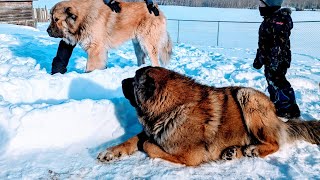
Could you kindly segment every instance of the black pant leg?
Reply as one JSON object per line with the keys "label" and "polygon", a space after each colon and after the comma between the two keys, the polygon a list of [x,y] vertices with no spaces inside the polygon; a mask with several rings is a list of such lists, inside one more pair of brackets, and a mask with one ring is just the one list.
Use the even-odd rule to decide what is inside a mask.
{"label": "black pant leg", "polygon": [[67,70],[67,66],[70,58],[72,54],[73,50],[75,46],[76,45],[72,45],[68,44],[62,40],[61,40],[59,44],[58,50],[56,56],[53,60],[52,65],[52,69],[51,74],[59,73],[64,74]]}
{"label": "black pant leg", "polygon": [[270,99],[275,105],[277,112],[278,115],[286,114],[286,116],[293,117],[301,116],[300,115],[300,111],[296,103],[296,100],[294,91],[289,82],[286,78],[285,76],[287,69],[283,70],[282,72],[278,72],[270,71],[270,69],[266,67],[265,69],[265,73],[266,79],[268,83],[268,90],[270,95]]}

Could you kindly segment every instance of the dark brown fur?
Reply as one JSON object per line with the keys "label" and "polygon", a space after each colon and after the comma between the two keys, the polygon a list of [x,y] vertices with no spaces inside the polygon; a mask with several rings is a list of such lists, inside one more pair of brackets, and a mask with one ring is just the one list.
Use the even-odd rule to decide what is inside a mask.
{"label": "dark brown fur", "polygon": [[277,151],[282,144],[295,140],[300,139],[308,141],[312,143],[319,144],[320,128],[320,121],[309,121],[303,122],[298,120],[285,123],[276,116],[274,106],[267,96],[260,92],[251,88],[239,87],[234,87],[218,88],[202,85],[189,78],[172,71],[157,67],[146,67],[137,71],[135,77],[127,79],[123,81],[123,91],[125,96],[136,109],[141,123],[145,130],[140,134],[117,146],[109,148],[105,151],[99,154],[98,159],[103,162],[112,160],[118,157],[131,154],[138,150],[138,144],[143,144],[143,150],[152,158],[161,158],[172,162],[194,166],[210,161],[221,159],[229,160],[245,156],[250,157],[264,157]]}

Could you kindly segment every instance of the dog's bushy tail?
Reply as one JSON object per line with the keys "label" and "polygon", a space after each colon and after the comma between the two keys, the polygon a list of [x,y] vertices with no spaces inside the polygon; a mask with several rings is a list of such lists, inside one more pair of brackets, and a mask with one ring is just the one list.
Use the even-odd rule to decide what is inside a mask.
{"label": "dog's bushy tail", "polygon": [[165,39],[166,39],[164,44],[160,51],[159,56],[160,54],[160,60],[162,65],[166,65],[169,64],[172,53],[172,42],[169,34],[167,31],[166,35]]}
{"label": "dog's bushy tail", "polygon": [[288,127],[287,132],[289,136],[289,140],[303,140],[309,142],[313,144],[320,144],[320,121],[315,120],[311,121],[305,121],[298,119],[294,120],[290,120],[285,123],[289,126]]}

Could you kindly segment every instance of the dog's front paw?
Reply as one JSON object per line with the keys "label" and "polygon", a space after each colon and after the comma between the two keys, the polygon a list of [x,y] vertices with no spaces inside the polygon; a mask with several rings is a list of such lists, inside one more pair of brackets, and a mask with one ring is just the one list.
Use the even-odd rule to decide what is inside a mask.
{"label": "dog's front paw", "polygon": [[255,145],[250,145],[248,146],[243,149],[243,155],[247,157],[258,157],[259,155],[259,153]]}
{"label": "dog's front paw", "polygon": [[239,152],[238,152],[240,148],[241,147],[236,146],[232,146],[230,147],[229,147],[224,150],[223,151],[221,155],[221,159],[226,160],[232,160],[238,158],[239,154]]}
{"label": "dog's front paw", "polygon": [[99,153],[98,158],[97,156],[98,161],[103,162],[108,162],[119,158],[123,155],[122,154],[120,151],[116,151],[108,149],[104,151]]}

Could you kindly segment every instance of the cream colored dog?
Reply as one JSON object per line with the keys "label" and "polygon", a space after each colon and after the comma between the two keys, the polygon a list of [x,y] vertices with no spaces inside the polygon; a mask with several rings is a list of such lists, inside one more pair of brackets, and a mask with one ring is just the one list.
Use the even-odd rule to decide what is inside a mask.
{"label": "cream colored dog", "polygon": [[88,53],[88,60],[86,68],[86,73],[98,69],[102,69],[106,68],[107,51],[112,48],[115,48],[127,41],[132,40],[137,58],[138,65],[144,64],[146,55],[148,55],[153,66],[160,66],[159,59],[164,66],[169,62],[172,51],[172,46],[169,34],[166,29],[166,19],[161,11],[159,16],[150,15],[144,2],[120,2],[121,10],[120,14],[113,12],[108,6],[104,4],[102,0],[71,0],[57,3],[51,10],[51,22],[48,28],[48,33],[51,37],[62,38],[66,42],[73,45],[79,43],[84,50]]}

